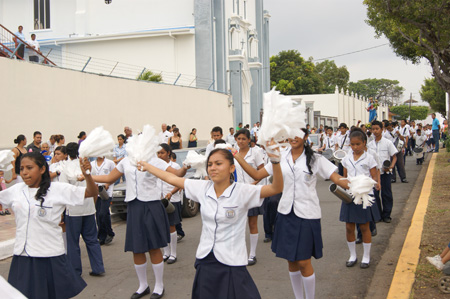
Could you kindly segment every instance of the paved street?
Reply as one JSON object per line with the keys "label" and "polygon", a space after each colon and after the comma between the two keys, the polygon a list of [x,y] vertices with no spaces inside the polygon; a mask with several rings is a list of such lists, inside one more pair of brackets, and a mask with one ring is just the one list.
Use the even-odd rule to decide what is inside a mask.
{"label": "paved street", "polygon": [[[328,190],[329,182],[320,180],[318,187],[322,210],[322,231],[324,242],[324,258],[312,261],[316,272],[316,298],[364,298],[377,265],[388,246],[389,240],[400,218],[404,206],[415,184],[420,170],[428,165],[416,166],[413,157],[407,157],[407,177],[409,184],[398,183],[393,184],[394,200],[393,223],[378,223],[378,235],[373,238],[371,260],[371,268],[363,270],[356,266],[352,268],[346,268],[345,263],[349,255],[345,237],[345,225],[338,220],[341,201],[332,195]],[[89,276],[90,267],[85,248],[82,246],[84,272],[83,277],[89,285],[77,298],[128,298],[138,287],[137,277],[133,265],[132,254],[123,252],[126,223],[115,218],[114,228],[116,237],[111,245],[102,247],[104,260],[107,273],[105,277],[98,278]],[[187,236],[178,245],[178,261],[174,264],[165,266],[164,280],[166,291],[164,298],[190,298],[195,271],[193,266],[201,228],[201,221],[199,216],[183,220],[183,226]],[[293,298],[286,261],[275,257],[270,248],[270,244],[263,243],[262,216],[259,220],[260,234],[257,252],[258,264],[248,268],[263,298]],[[0,261],[0,275],[7,277],[9,269],[10,259]],[[149,265],[148,269],[149,285],[153,287],[153,272]],[[357,245],[358,259],[362,259],[362,245]]]}

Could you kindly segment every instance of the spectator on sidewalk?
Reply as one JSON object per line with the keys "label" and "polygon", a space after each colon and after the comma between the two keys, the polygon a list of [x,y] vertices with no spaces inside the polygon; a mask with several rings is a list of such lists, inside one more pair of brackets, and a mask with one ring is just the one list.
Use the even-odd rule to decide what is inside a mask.
{"label": "spectator on sidewalk", "polygon": [[81,131],[77,137],[79,139],[78,141],[78,145],[79,145],[85,140],[87,136],[85,131]]}
{"label": "spectator on sidewalk", "polygon": [[236,140],[234,135],[235,133],[234,129],[235,128],[231,127],[229,129],[230,134],[228,135],[227,136],[225,142],[233,146],[236,144]]}
{"label": "spectator on sidewalk", "polygon": [[14,142],[14,143],[18,145],[14,148],[12,150],[14,154],[14,159],[15,159],[12,163],[14,168],[13,171],[13,175],[12,179],[17,181],[15,182],[18,183],[23,182],[23,181],[20,175],[20,162],[23,155],[27,153],[25,146],[27,142],[27,140],[25,136],[21,134],[22,135],[18,135]]}
{"label": "spectator on sidewalk", "polygon": [[128,126],[124,127],[125,141],[126,144],[127,140],[127,139],[133,136],[132,131],[133,130],[129,127]]}
{"label": "spectator on sidewalk", "polygon": [[426,258],[428,261],[429,262],[439,270],[443,270],[445,264],[449,261],[450,261],[450,242],[446,247],[441,253],[440,255],[437,255],[433,257],[426,257]]}
{"label": "spectator on sidewalk", "polygon": [[189,139],[188,148],[192,148],[197,147],[197,138],[196,134],[197,132],[196,128],[193,128],[191,131],[190,136],[189,134]]}
{"label": "spectator on sidewalk", "polygon": [[49,150],[51,153],[55,153],[54,152],[57,146],[55,138],[55,135],[51,135],[48,141],[47,142],[48,146],[49,144]]}
{"label": "spectator on sidewalk", "polygon": [[167,143],[168,145],[169,139],[169,138],[173,136],[174,135],[170,132],[169,132],[167,124],[163,123],[161,126],[162,131],[158,134],[159,138],[159,143]]}
{"label": "spectator on sidewalk", "polygon": [[440,130],[440,123],[438,119],[436,118],[436,114],[434,113],[432,113],[432,120],[433,118],[432,125],[432,134],[434,141],[435,145],[434,152],[439,152],[439,142],[440,138],[439,134]]}
{"label": "spectator on sidewalk", "polygon": [[169,139],[169,144],[172,150],[181,149],[183,148],[182,144],[182,140],[181,135],[178,128],[175,127],[173,130],[173,137],[172,135]]}
{"label": "spectator on sidewalk", "polygon": [[[16,59],[24,59],[25,46],[22,41],[25,41],[25,37],[23,33],[23,26],[19,25],[18,30],[15,34],[17,36],[13,38],[14,44],[15,42],[16,54]],[[20,38],[21,40],[18,39]]]}
{"label": "spectator on sidewalk", "polygon": [[36,39],[36,35],[35,34],[31,34],[31,40],[27,43],[31,46],[29,47],[33,49],[36,51],[29,51],[29,61],[39,63],[39,57],[36,52],[40,53],[40,47],[39,43]]}
{"label": "spectator on sidewalk", "polygon": [[42,136],[41,132],[37,131],[36,130],[33,134],[33,142],[28,145],[26,149],[28,153],[29,152],[31,151],[36,152],[41,152],[41,148]]}

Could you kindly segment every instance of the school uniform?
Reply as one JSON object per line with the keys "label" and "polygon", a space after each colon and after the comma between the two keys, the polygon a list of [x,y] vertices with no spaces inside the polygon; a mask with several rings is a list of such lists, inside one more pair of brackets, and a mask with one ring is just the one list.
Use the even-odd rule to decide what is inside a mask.
{"label": "school uniform", "polygon": [[[410,156],[412,154],[410,144],[411,137],[410,130],[410,126],[408,125],[403,126],[405,127],[400,127],[399,129],[400,135],[404,137],[405,143],[405,152],[403,156],[404,162],[405,164],[406,157],[409,153]],[[408,139],[408,142],[405,141]]]}
{"label": "school uniform", "polygon": [[[114,186],[114,184],[111,184],[106,191],[108,195],[108,200],[104,200],[99,195],[95,204],[96,212],[96,217],[98,229],[98,240],[103,244],[108,236],[112,237],[116,236],[112,229],[111,220],[110,208]],[[111,160],[105,158],[100,166],[98,164],[96,160],[91,162],[92,175],[107,175],[116,167],[115,163]],[[103,183],[96,183],[99,187],[106,185]]]}
{"label": "school uniform", "polygon": [[380,171],[381,199],[380,196],[380,191],[374,191],[374,194],[377,205],[378,210],[382,219],[390,218],[393,205],[393,197],[392,193],[391,182],[392,174],[389,172],[386,173],[383,168],[383,162],[387,160],[391,161],[393,156],[398,152],[396,148],[392,142],[383,137],[377,142],[376,139],[368,144],[368,148],[374,150],[377,154],[379,159],[377,167]]}
{"label": "school uniform", "polygon": [[[421,135],[418,135],[417,132],[414,136],[416,142],[416,146],[419,148],[423,148],[424,150],[424,146],[426,142],[427,137],[421,132]],[[422,164],[424,160],[425,153],[425,149],[422,153],[421,158],[415,159],[417,160],[416,163],[418,164]]]}
{"label": "school uniform", "polygon": [[[395,182],[396,180],[396,170],[398,171],[400,178],[402,181],[406,179],[406,173],[404,163],[405,165],[404,155],[402,150],[401,150],[396,153],[397,158],[397,161],[392,172],[392,180],[390,181]],[[383,135],[383,136],[394,144],[399,137],[398,137],[396,132],[399,130],[396,128],[391,131],[386,130],[386,131]]]}
{"label": "school uniform", "polygon": [[[94,199],[91,197],[85,200],[82,206],[68,206],[66,210],[65,221],[66,226],[67,248],[67,255],[75,270],[80,276],[82,273],[82,266],[79,240],[81,235],[85,243],[88,254],[92,272],[99,274],[105,272],[100,245],[97,238],[98,233],[95,216],[96,213]],[[60,182],[64,182],[77,186],[86,186],[86,180],[78,181],[76,176],[81,175],[81,171],[78,159],[66,161],[64,170],[60,176]]]}
{"label": "school uniform", "polygon": [[[340,149],[346,151],[347,153],[351,150],[350,143],[350,132],[349,130],[344,134],[340,133],[342,134],[337,135],[335,139],[335,143],[338,145],[338,149]],[[342,160],[338,165],[338,171],[339,175],[343,176],[343,169]]]}
{"label": "school uniform", "polygon": [[[125,246],[125,251],[131,251],[134,253],[146,253],[151,249],[155,249],[164,247],[168,244],[170,239],[169,231],[169,224],[167,214],[161,201],[160,190],[157,185],[157,178],[148,172],[142,172],[130,163],[128,156],[120,161],[116,167],[118,171],[126,176],[126,195],[125,202],[127,202],[127,222]],[[148,161],[152,165],[162,170],[166,170],[170,165],[155,156]]]}
{"label": "school uniform", "polygon": [[[310,259],[312,255],[317,259],[321,258],[323,254],[322,250],[323,246],[320,221],[321,217],[321,210],[316,189],[317,175],[325,179],[329,179],[336,170],[338,168],[321,155],[315,155],[315,160],[311,164],[312,174],[309,172],[306,161],[306,156],[304,152],[294,161],[292,159],[291,149],[281,152],[281,158],[280,163],[283,175],[284,187],[282,195],[278,205],[278,212],[272,244],[272,250],[276,255],[289,261],[294,261]],[[268,174],[273,175],[272,163],[268,163],[265,167]]]}
{"label": "school uniform", "polygon": [[328,136],[324,137],[323,142],[325,146],[325,150],[332,149],[334,152],[335,148],[336,139],[332,136]]}
{"label": "school uniform", "polygon": [[[181,223],[181,212],[182,208],[181,203],[181,195],[180,191],[179,191],[171,195],[170,202],[174,205],[175,209],[176,210],[172,213],[168,214],[168,218],[169,224],[170,226],[174,226],[180,223]],[[158,187],[160,191],[160,198],[162,199],[163,198],[170,192],[175,188],[171,185],[164,181],[160,179],[158,179]],[[170,161],[169,160],[168,165],[171,167],[177,170],[181,168],[176,162]]]}
{"label": "school uniform", "polygon": [[76,296],[87,286],[84,280],[75,272],[66,255],[60,227],[60,217],[67,205],[83,205],[86,187],[78,187],[63,183],[51,183],[41,207],[41,202],[35,199],[38,188],[29,188],[25,183],[18,183],[0,192],[0,204],[12,208],[16,216],[16,237],[8,282],[28,298],[68,298]]}
{"label": "school uniform", "polygon": [[[254,147],[249,149],[244,158],[247,163],[255,169],[259,166],[264,164],[264,158],[259,148]],[[246,184],[250,184],[254,183],[253,178],[248,175],[239,163],[235,161],[236,172],[236,176],[237,182],[245,183]],[[260,207],[256,207],[248,211],[248,216],[254,216],[263,215],[264,211],[264,207],[262,204]]]}
{"label": "school uniform", "polygon": [[200,204],[202,223],[202,230],[199,244],[196,254],[196,260],[195,264],[196,272],[191,298],[261,298],[258,290],[246,268],[248,258],[245,239],[245,233],[247,221],[247,213],[250,208],[261,206],[263,200],[260,196],[262,186],[239,183],[232,183],[218,198],[214,189],[214,183],[210,181],[191,180],[187,179],[184,184],[187,197]]}
{"label": "school uniform", "polygon": [[[349,204],[342,202],[341,206],[340,215],[340,221],[348,223],[357,223],[362,224],[373,221],[375,222],[380,220],[378,208],[367,207],[366,209],[363,209],[363,205],[356,205],[353,201]],[[378,166],[376,160],[372,156],[365,152],[361,155],[357,161],[354,160],[353,151],[350,151],[346,157],[342,161],[343,166],[347,169],[347,177],[354,177],[358,175],[364,175],[370,177],[370,169]],[[373,195],[373,190],[372,192],[368,195]]]}
{"label": "school uniform", "polygon": [[62,160],[64,161],[58,161],[60,162],[53,163],[49,165],[49,172],[54,173],[55,173],[59,172],[60,174],[53,178],[52,181],[53,182],[59,182],[59,177],[62,172],[64,168],[65,163],[66,161]]}

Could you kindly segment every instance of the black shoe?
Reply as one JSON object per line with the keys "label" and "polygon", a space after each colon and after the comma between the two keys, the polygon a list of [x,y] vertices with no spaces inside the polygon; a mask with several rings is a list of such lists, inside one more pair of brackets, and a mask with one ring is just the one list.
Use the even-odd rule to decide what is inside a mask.
{"label": "black shoe", "polygon": [[387,217],[382,220],[386,223],[391,223],[391,220],[393,220],[389,217]]}
{"label": "black shoe", "polygon": [[369,268],[370,264],[368,263],[361,263],[360,266],[361,269],[365,269]]}
{"label": "black shoe", "polygon": [[164,290],[165,292],[164,288],[161,294],[153,293],[152,294],[150,297],[150,299],[159,299],[163,297],[164,295]]}
{"label": "black shoe", "polygon": [[358,260],[357,259],[353,261],[347,261],[346,263],[346,267],[352,267],[356,264]]}
{"label": "black shoe", "polygon": [[248,260],[248,266],[251,266],[256,264],[257,262],[257,261],[256,257],[250,257]]}
{"label": "black shoe", "polygon": [[402,179],[401,182],[404,183],[409,183],[407,179]]}
{"label": "black shoe", "polygon": [[268,243],[272,241],[272,240],[273,239],[268,237],[263,240],[264,243]]}
{"label": "black shoe", "polygon": [[166,262],[169,258],[171,256],[163,255],[163,261]]}
{"label": "black shoe", "polygon": [[377,235],[377,229],[374,229],[371,233],[371,234],[373,237]]}
{"label": "black shoe", "polygon": [[141,293],[139,293],[135,292],[131,297],[131,299],[138,299],[146,295],[150,294],[150,288],[148,287]]}
{"label": "black shoe", "polygon": [[177,261],[177,257],[171,256],[170,256],[167,261],[167,264],[173,264]]}
{"label": "black shoe", "polygon": [[94,272],[90,271],[92,272],[89,272],[89,275],[92,276],[100,277],[105,275],[105,272],[98,273]]}
{"label": "black shoe", "polygon": [[177,235],[177,243],[181,241],[184,237],[185,236],[179,235]]}
{"label": "black shoe", "polygon": [[2,211],[0,211],[0,216],[5,216],[5,213]]}
{"label": "black shoe", "polygon": [[6,209],[4,213],[6,214],[4,215],[11,215],[10,211],[7,209]]}
{"label": "black shoe", "polygon": [[391,183],[396,183],[396,180],[395,179],[391,179]]}
{"label": "black shoe", "polygon": [[358,237],[355,241],[356,244],[361,244],[362,243],[362,239]]}
{"label": "black shoe", "polygon": [[104,242],[105,245],[110,244],[113,240],[114,236],[107,235],[107,236]]}

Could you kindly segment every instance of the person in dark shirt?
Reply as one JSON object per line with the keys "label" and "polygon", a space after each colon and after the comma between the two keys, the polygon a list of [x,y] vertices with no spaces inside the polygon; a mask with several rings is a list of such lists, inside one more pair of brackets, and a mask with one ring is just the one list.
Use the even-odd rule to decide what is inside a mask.
{"label": "person in dark shirt", "polygon": [[36,130],[33,134],[33,142],[31,143],[26,147],[27,151],[28,152],[32,151],[33,152],[39,152],[40,154],[41,148],[42,136],[41,132],[37,131]]}

